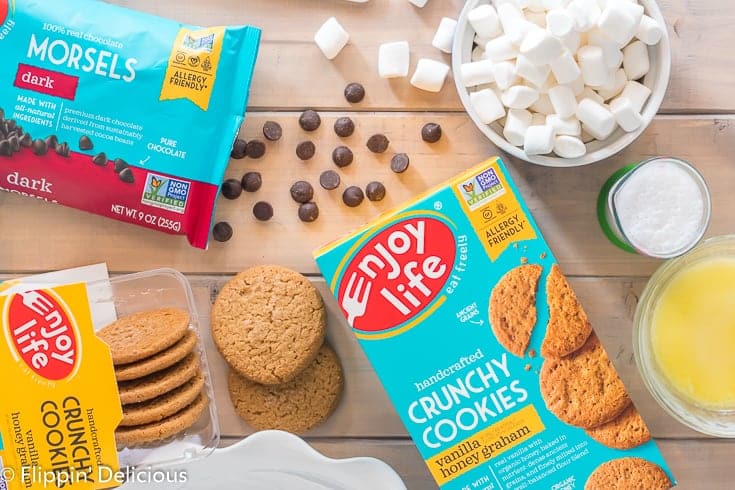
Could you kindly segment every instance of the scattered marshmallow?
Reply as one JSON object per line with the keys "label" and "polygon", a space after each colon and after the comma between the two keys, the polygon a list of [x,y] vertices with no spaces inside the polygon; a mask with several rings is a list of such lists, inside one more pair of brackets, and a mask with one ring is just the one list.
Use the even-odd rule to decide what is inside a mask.
{"label": "scattered marshmallow", "polygon": [[410,50],[409,43],[404,40],[399,42],[394,42],[381,44],[379,48],[378,66],[380,78],[387,78],[406,77],[409,71],[410,57]]}
{"label": "scattered marshmallow", "polygon": [[465,87],[470,87],[493,82],[495,81],[493,63],[489,60],[482,60],[479,61],[462,64],[460,69],[461,79]]}
{"label": "scattered marshmallow", "polygon": [[578,158],[584,156],[587,152],[586,147],[582,140],[574,136],[562,135],[555,138],[553,149],[554,153],[560,157],[565,158]]}
{"label": "scattered marshmallow", "polygon": [[605,3],[606,7],[611,6],[614,8],[619,8],[625,11],[634,19],[634,23],[637,27],[642,20],[644,13],[644,7],[638,4],[636,0],[607,0]]}
{"label": "scattered marshmallow", "polygon": [[335,58],[349,41],[349,35],[345,29],[340,24],[335,17],[331,17],[324,23],[316,33],[314,37],[315,42],[327,59],[331,60]]}
{"label": "scattered marshmallow", "polygon": [[546,81],[550,72],[550,67],[546,65],[539,65],[535,64],[524,55],[519,55],[516,60],[516,71],[517,75],[533,84],[537,86],[542,86]]}
{"label": "scattered marshmallow", "polygon": [[579,103],[577,110],[576,116],[585,126],[587,132],[599,140],[603,140],[609,137],[615,129],[616,125],[616,120],[612,113],[603,105],[588,98],[584,98]]}
{"label": "scattered marshmallow", "polygon": [[550,68],[558,83],[562,84],[571,83],[576,80],[581,79],[581,69],[570,52],[566,51],[558,58],[550,64]]}
{"label": "scattered marshmallow", "polygon": [[616,70],[613,76],[609,82],[598,89],[596,93],[606,101],[620,94],[624,88],[628,81],[625,71],[621,67],[621,69]]}
{"label": "scattered marshmallow", "polygon": [[559,8],[557,9],[550,10],[546,15],[546,19],[547,29],[556,37],[561,38],[571,33],[575,27],[575,18],[566,10]]}
{"label": "scattered marshmallow", "polygon": [[577,55],[582,74],[585,84],[595,87],[604,85],[608,80],[609,71],[604,59],[603,51],[600,47],[592,45],[588,45],[579,49]]}
{"label": "scattered marshmallow", "polygon": [[503,135],[508,142],[513,145],[519,147],[524,145],[526,131],[532,123],[532,114],[528,110],[520,109],[510,109],[508,112],[503,131]]}
{"label": "scattered marshmallow", "polygon": [[663,29],[654,19],[646,15],[643,15],[635,35],[636,38],[648,45],[654,45],[659,43],[663,35]]}
{"label": "scattered marshmallow", "polygon": [[563,46],[559,39],[546,30],[540,29],[530,31],[523,41],[520,47],[520,53],[528,58],[533,64],[540,65],[548,65],[562,54]]}
{"label": "scattered marshmallow", "polygon": [[418,62],[416,69],[411,79],[410,83],[414,86],[420,89],[431,92],[437,92],[441,91],[445,80],[449,72],[449,66],[441,62],[430,59],[422,58]]}
{"label": "scattered marshmallow", "polygon": [[539,92],[533,88],[522,85],[516,85],[511,87],[502,94],[502,102],[506,107],[514,109],[526,109],[539,99]]}
{"label": "scattered marshmallow", "polygon": [[516,64],[510,61],[503,61],[498,63],[494,64],[493,69],[495,81],[499,89],[504,91],[519,81]]}
{"label": "scattered marshmallow", "polygon": [[635,81],[628,81],[620,95],[620,97],[629,99],[637,112],[642,112],[643,107],[651,94],[651,90],[647,87]]}
{"label": "scattered marshmallow", "polygon": [[552,103],[548,94],[540,94],[538,99],[529,107],[533,112],[537,113],[542,116],[550,115],[554,113],[554,108]]}
{"label": "scattered marshmallow", "polygon": [[555,137],[554,130],[551,126],[545,125],[535,125],[529,126],[526,132],[524,140],[524,150],[527,155],[540,155],[552,152],[554,147]]}
{"label": "scattered marshmallow", "polygon": [[422,8],[427,4],[428,0],[408,0],[410,3],[420,8]]}
{"label": "scattered marshmallow", "polygon": [[575,114],[578,104],[572,89],[569,87],[562,85],[558,85],[549,89],[548,95],[555,111],[560,117],[564,118],[569,117]]}
{"label": "scattered marshmallow", "polygon": [[486,44],[485,49],[486,57],[494,62],[515,59],[519,53],[518,47],[514,45],[509,37],[505,35],[501,35]]}
{"label": "scattered marshmallow", "polygon": [[505,110],[501,102],[493,90],[489,89],[484,89],[479,91],[470,93],[470,97],[471,103],[483,124],[490,124],[499,119],[505,116]]}
{"label": "scattered marshmallow", "polygon": [[647,45],[640,41],[636,41],[631,43],[623,49],[623,67],[629,80],[638,80],[648,73],[650,65]]}
{"label": "scattered marshmallow", "polygon": [[501,34],[501,27],[496,9],[490,4],[484,4],[473,9],[469,12],[467,17],[470,24],[479,37],[493,38]]}
{"label": "scattered marshmallow", "polygon": [[443,17],[440,22],[432,42],[432,45],[436,48],[446,53],[451,53],[457,22],[454,18]]}
{"label": "scattered marshmallow", "polygon": [[620,97],[612,101],[610,105],[610,109],[617,123],[624,131],[629,132],[635,131],[643,125],[643,120],[641,115],[633,106],[630,100],[624,97]]}
{"label": "scattered marshmallow", "polygon": [[[623,46],[631,40],[637,31],[638,25],[634,17],[618,4],[608,4],[599,17],[597,24],[598,29],[612,39],[620,46]],[[627,0],[622,1],[627,3]]]}
{"label": "scattered marshmallow", "polygon": [[551,114],[546,116],[545,124],[549,125],[553,127],[557,135],[581,136],[581,122],[574,116],[566,118],[562,118],[557,114]]}

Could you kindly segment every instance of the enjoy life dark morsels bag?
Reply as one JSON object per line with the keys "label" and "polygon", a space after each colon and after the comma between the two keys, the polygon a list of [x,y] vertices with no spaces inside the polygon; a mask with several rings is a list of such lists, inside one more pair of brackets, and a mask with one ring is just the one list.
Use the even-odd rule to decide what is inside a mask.
{"label": "enjoy life dark morsels bag", "polygon": [[232,144],[242,123],[260,39],[260,30],[250,26],[205,28],[186,25],[94,0],[0,0],[0,51],[4,56],[0,68],[0,189],[64,205],[173,234],[186,235],[193,247],[207,247],[217,195],[230,157]]}

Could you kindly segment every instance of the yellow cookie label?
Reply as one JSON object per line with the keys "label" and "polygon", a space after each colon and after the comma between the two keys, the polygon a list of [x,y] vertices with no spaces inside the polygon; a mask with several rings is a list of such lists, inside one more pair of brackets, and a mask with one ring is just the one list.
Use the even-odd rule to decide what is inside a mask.
{"label": "yellow cookie label", "polygon": [[202,109],[207,112],[216,79],[216,74],[221,54],[225,31],[225,27],[216,27],[207,29],[194,31],[190,29],[182,28],[177,35],[170,56],[159,100],[167,100],[188,99]]}
{"label": "yellow cookie label", "polygon": [[0,370],[3,374],[3,401],[0,412],[0,487],[11,490],[32,489],[103,489],[119,486],[119,482],[106,480],[103,475],[118,471],[119,467],[114,431],[122,417],[114,371],[109,349],[94,333],[85,284],[79,284],[0,296],[1,325],[4,341],[0,341]]}

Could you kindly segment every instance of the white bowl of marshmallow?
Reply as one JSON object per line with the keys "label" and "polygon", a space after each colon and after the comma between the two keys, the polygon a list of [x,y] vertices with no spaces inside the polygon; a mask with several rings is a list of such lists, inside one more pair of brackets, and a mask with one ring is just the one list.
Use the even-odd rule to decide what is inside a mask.
{"label": "white bowl of marshmallow", "polygon": [[631,144],[648,126],[660,107],[668,85],[671,63],[670,44],[664,20],[655,0],[468,0],[458,20],[453,49],[453,73],[462,103],[477,126],[493,143],[511,155],[534,164],[556,167],[566,167],[586,165],[609,158]]}

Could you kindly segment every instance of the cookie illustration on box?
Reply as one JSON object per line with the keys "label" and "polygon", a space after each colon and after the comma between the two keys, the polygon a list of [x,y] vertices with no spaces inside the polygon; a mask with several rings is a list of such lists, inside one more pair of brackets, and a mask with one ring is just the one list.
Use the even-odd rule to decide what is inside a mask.
{"label": "cookie illustration on box", "polygon": [[554,264],[551,269],[546,282],[547,299],[549,310],[549,321],[547,327],[546,334],[541,347],[541,356],[546,357],[563,357],[576,351],[583,346],[592,332],[592,328],[587,316],[573,291],[558,265]]}
{"label": "cookie illustration on box", "polygon": [[536,295],[539,279],[544,269],[539,265],[524,265],[515,268],[506,273],[493,289],[490,301],[490,321],[492,330],[499,343],[516,356],[524,357],[537,320]]}
{"label": "cookie illustration on box", "polygon": [[619,416],[612,420],[591,429],[586,430],[587,434],[599,443],[612,448],[624,450],[639,446],[651,440],[651,434],[643,419],[632,402]]}
{"label": "cookie illustration on box", "polygon": [[598,467],[590,476],[584,486],[584,490],[635,490],[639,489],[652,490],[666,490],[674,486],[664,470],[656,464],[644,459],[632,457],[627,457],[606,462]]}

